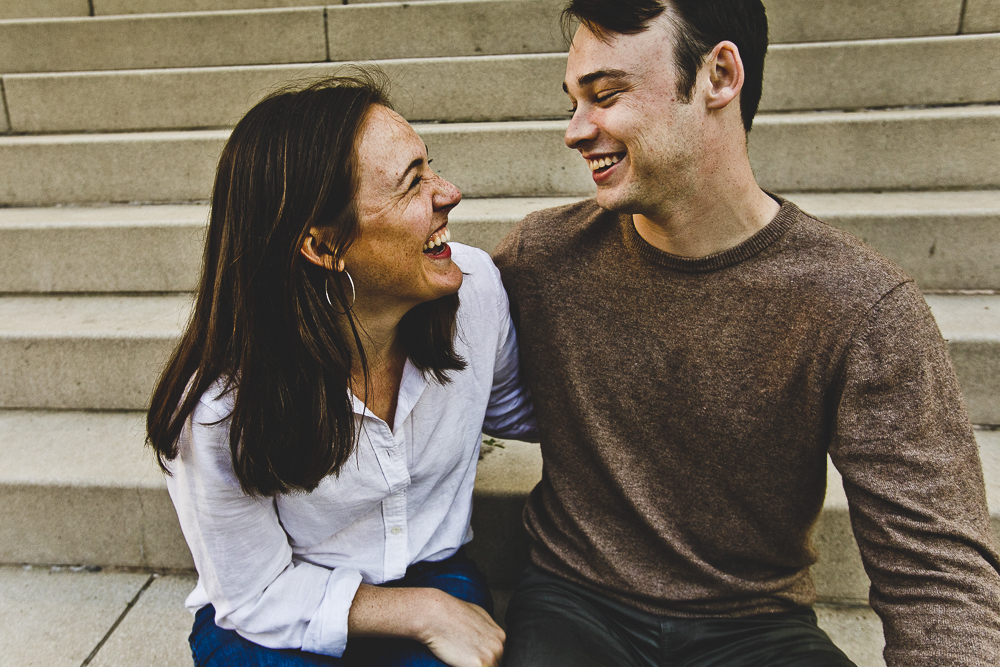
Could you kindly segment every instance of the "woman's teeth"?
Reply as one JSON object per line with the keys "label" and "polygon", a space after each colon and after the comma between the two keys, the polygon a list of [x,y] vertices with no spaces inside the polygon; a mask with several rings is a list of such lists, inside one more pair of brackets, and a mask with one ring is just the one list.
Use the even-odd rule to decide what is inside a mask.
{"label": "woman's teeth", "polygon": [[611,156],[609,157],[602,158],[595,160],[587,160],[588,164],[592,171],[597,171],[603,168],[608,167],[619,162],[619,156]]}
{"label": "woman's teeth", "polygon": [[435,233],[427,243],[425,243],[424,250],[425,252],[430,251],[436,251],[444,244],[450,241],[451,235],[449,230],[447,228]]}

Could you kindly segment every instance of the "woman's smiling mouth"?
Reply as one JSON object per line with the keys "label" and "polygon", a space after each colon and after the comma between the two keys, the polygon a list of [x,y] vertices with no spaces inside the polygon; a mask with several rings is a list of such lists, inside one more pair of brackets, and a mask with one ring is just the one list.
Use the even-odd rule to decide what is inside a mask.
{"label": "woman's smiling mouth", "polygon": [[450,248],[446,245],[451,238],[450,230],[444,227],[433,234],[429,240],[425,243],[423,253],[435,259],[442,259],[450,256]]}

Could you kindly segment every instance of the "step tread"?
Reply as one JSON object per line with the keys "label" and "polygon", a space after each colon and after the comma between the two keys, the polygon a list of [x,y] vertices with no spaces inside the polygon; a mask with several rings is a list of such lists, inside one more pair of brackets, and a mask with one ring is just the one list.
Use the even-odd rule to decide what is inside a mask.
{"label": "step tread", "polygon": [[[3,608],[18,609],[20,613],[0,616],[0,650],[17,664],[28,664],[39,657],[38,628],[60,628],[43,647],[46,664],[79,664],[106,633],[111,633],[90,664],[96,667],[129,667],[155,664],[162,667],[190,667],[191,656],[187,638],[193,619],[184,606],[184,601],[197,582],[194,574],[176,574],[157,577],[143,590],[149,580],[149,574],[135,573],[74,571],[64,568],[0,567],[0,599],[8,602]],[[819,604],[815,607],[819,624],[859,667],[884,667],[880,652],[884,643],[880,621],[869,607]],[[113,632],[112,625],[130,601],[139,598]]]}
{"label": "step tread", "polygon": [[[53,295],[0,295],[0,338],[23,337],[69,338],[79,336],[177,336],[187,319],[192,303],[192,295],[184,293],[157,295],[105,295],[101,294]],[[953,341],[1000,341],[1000,294],[928,294],[926,298],[946,339]]]}
{"label": "step tread", "polygon": [[[818,217],[926,215],[1000,215],[1000,190],[962,190],[957,191],[849,192],[827,193],[801,192],[782,192],[781,195]],[[129,225],[202,224],[206,221],[210,207],[204,202],[176,204],[64,206],[0,208],[0,229],[31,228],[96,227]],[[500,217],[519,220],[530,212],[580,201],[585,197],[479,198],[464,198],[450,214],[450,220],[492,220]]]}
{"label": "step tread", "polygon": [[163,295],[16,295],[0,296],[0,338],[128,338],[137,337],[172,338],[177,337],[187,319],[192,302],[191,294],[167,294]]}

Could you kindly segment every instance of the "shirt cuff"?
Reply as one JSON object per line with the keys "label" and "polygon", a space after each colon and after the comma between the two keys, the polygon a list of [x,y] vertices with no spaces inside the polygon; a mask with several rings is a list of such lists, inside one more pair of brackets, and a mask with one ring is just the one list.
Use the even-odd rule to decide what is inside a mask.
{"label": "shirt cuff", "polygon": [[328,580],[324,596],[302,639],[302,650],[309,652],[337,657],[341,657],[347,646],[348,618],[353,600],[362,581],[360,570],[340,567],[333,570]]}

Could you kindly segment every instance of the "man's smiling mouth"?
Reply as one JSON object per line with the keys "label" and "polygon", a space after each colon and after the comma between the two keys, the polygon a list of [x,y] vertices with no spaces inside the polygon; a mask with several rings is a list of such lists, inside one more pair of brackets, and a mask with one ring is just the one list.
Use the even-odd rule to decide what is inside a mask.
{"label": "man's smiling mouth", "polygon": [[617,155],[609,155],[611,156],[606,156],[596,159],[588,159],[586,160],[592,172],[602,172],[620,161],[620,157]]}

